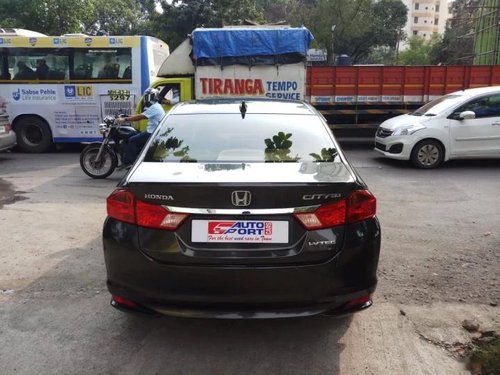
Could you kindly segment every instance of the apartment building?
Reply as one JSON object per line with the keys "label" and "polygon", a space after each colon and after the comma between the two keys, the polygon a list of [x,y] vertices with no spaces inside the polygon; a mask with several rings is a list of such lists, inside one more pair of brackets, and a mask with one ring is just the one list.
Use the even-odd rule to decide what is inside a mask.
{"label": "apartment building", "polygon": [[[403,0],[408,9],[408,19],[404,30],[406,34],[407,38],[418,35],[428,40],[436,33],[443,34],[445,30],[446,21],[451,15],[449,11],[449,0]],[[405,44],[404,42],[400,45],[404,50]]]}

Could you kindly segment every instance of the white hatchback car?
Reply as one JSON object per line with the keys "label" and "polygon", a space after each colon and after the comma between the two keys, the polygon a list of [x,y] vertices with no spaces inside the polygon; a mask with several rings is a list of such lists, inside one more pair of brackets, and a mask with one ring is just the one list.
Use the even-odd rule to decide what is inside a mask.
{"label": "white hatchback car", "polygon": [[380,125],[376,133],[375,144],[375,150],[389,158],[403,160],[410,160],[416,167],[425,168],[435,168],[443,162],[451,159],[468,158],[500,158],[500,86],[477,88],[452,93],[431,101],[414,112],[398,116],[385,121]]}

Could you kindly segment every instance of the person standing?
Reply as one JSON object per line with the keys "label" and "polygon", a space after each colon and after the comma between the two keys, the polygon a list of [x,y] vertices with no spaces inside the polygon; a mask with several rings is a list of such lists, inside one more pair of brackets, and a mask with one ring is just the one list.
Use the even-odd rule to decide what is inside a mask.
{"label": "person standing", "polygon": [[116,169],[120,170],[128,168],[133,164],[151,135],[158,125],[165,114],[165,112],[162,106],[159,102],[159,91],[155,89],[149,88],[144,92],[143,98],[145,110],[140,114],[136,114],[129,116],[118,118],[116,121],[120,124],[127,122],[133,122],[148,119],[146,131],[138,134],[129,138],[126,153],[122,161],[122,164]]}

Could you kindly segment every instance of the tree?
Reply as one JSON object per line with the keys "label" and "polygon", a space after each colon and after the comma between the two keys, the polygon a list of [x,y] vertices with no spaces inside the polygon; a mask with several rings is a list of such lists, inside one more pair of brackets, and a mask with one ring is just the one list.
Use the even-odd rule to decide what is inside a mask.
{"label": "tree", "polygon": [[257,0],[255,1],[258,12],[261,12],[266,23],[285,23],[285,24],[290,22],[290,15],[292,11],[296,8],[299,2],[298,0]]}
{"label": "tree", "polygon": [[84,32],[89,34],[94,35],[100,32],[105,32],[111,35],[129,35],[137,33],[143,26],[143,24],[147,22],[149,14],[151,11],[151,3],[147,2],[145,7],[142,1],[134,0],[107,0],[104,2],[97,0],[92,0],[93,4],[92,11],[86,14],[82,14],[82,28]]}
{"label": "tree", "polygon": [[84,32],[92,35],[103,29],[113,35],[126,34],[133,34],[147,19],[148,12],[146,6],[152,7],[154,0],[108,0],[104,1],[96,0],[0,0],[0,21],[3,27],[23,28],[51,35],[60,35],[68,33]]}
{"label": "tree", "polygon": [[254,1],[250,0],[216,0],[212,1],[204,0],[194,0],[188,1],[174,0],[170,3],[165,0],[161,0],[161,5],[164,13],[152,15],[150,27],[154,27],[157,31],[155,36],[169,43],[172,50],[181,43],[192,30],[198,27],[221,27],[225,25],[237,25],[242,24],[244,20],[253,20],[262,21],[262,14],[256,9]]}
{"label": "tree", "polygon": [[[294,24],[304,24],[310,28],[319,46],[328,50],[329,55],[333,53],[349,55],[354,63],[358,62],[365,58],[375,46],[396,46],[400,31],[406,22],[407,9],[401,0],[382,0],[378,1],[368,0],[318,0],[311,3],[309,8],[301,6],[295,8],[291,15]],[[332,26],[336,27],[332,33]]]}
{"label": "tree", "polygon": [[405,51],[401,52],[399,56],[398,63],[404,65],[431,65],[436,63],[434,59],[435,59],[433,52],[436,48],[441,43],[441,39],[437,34],[432,36],[431,40],[427,41],[422,37],[418,36],[414,36],[408,39],[409,47]]}
{"label": "tree", "polygon": [[471,64],[474,56],[473,48],[474,12],[480,0],[455,0],[452,4],[452,16],[447,22],[445,32],[441,44],[436,49],[435,55],[437,61],[446,64]]}
{"label": "tree", "polygon": [[[11,27],[24,28],[50,35],[61,35],[67,33],[77,32],[81,30],[80,23],[81,15],[86,14],[93,11],[93,3],[85,0],[2,0],[1,5],[2,14],[0,18],[3,27]],[[74,11],[78,8],[78,12]]]}

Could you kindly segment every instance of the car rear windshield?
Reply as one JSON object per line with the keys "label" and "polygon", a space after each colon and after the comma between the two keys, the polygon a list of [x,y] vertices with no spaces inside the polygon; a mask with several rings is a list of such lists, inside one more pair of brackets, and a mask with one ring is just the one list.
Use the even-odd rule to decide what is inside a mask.
{"label": "car rear windshield", "polygon": [[144,161],[149,162],[269,162],[298,162],[308,161],[331,162],[340,161],[336,148],[329,131],[323,124],[319,116],[314,115],[260,114],[247,114],[244,119],[240,114],[186,114],[169,116],[161,123],[160,128],[155,137],[149,145]]}

